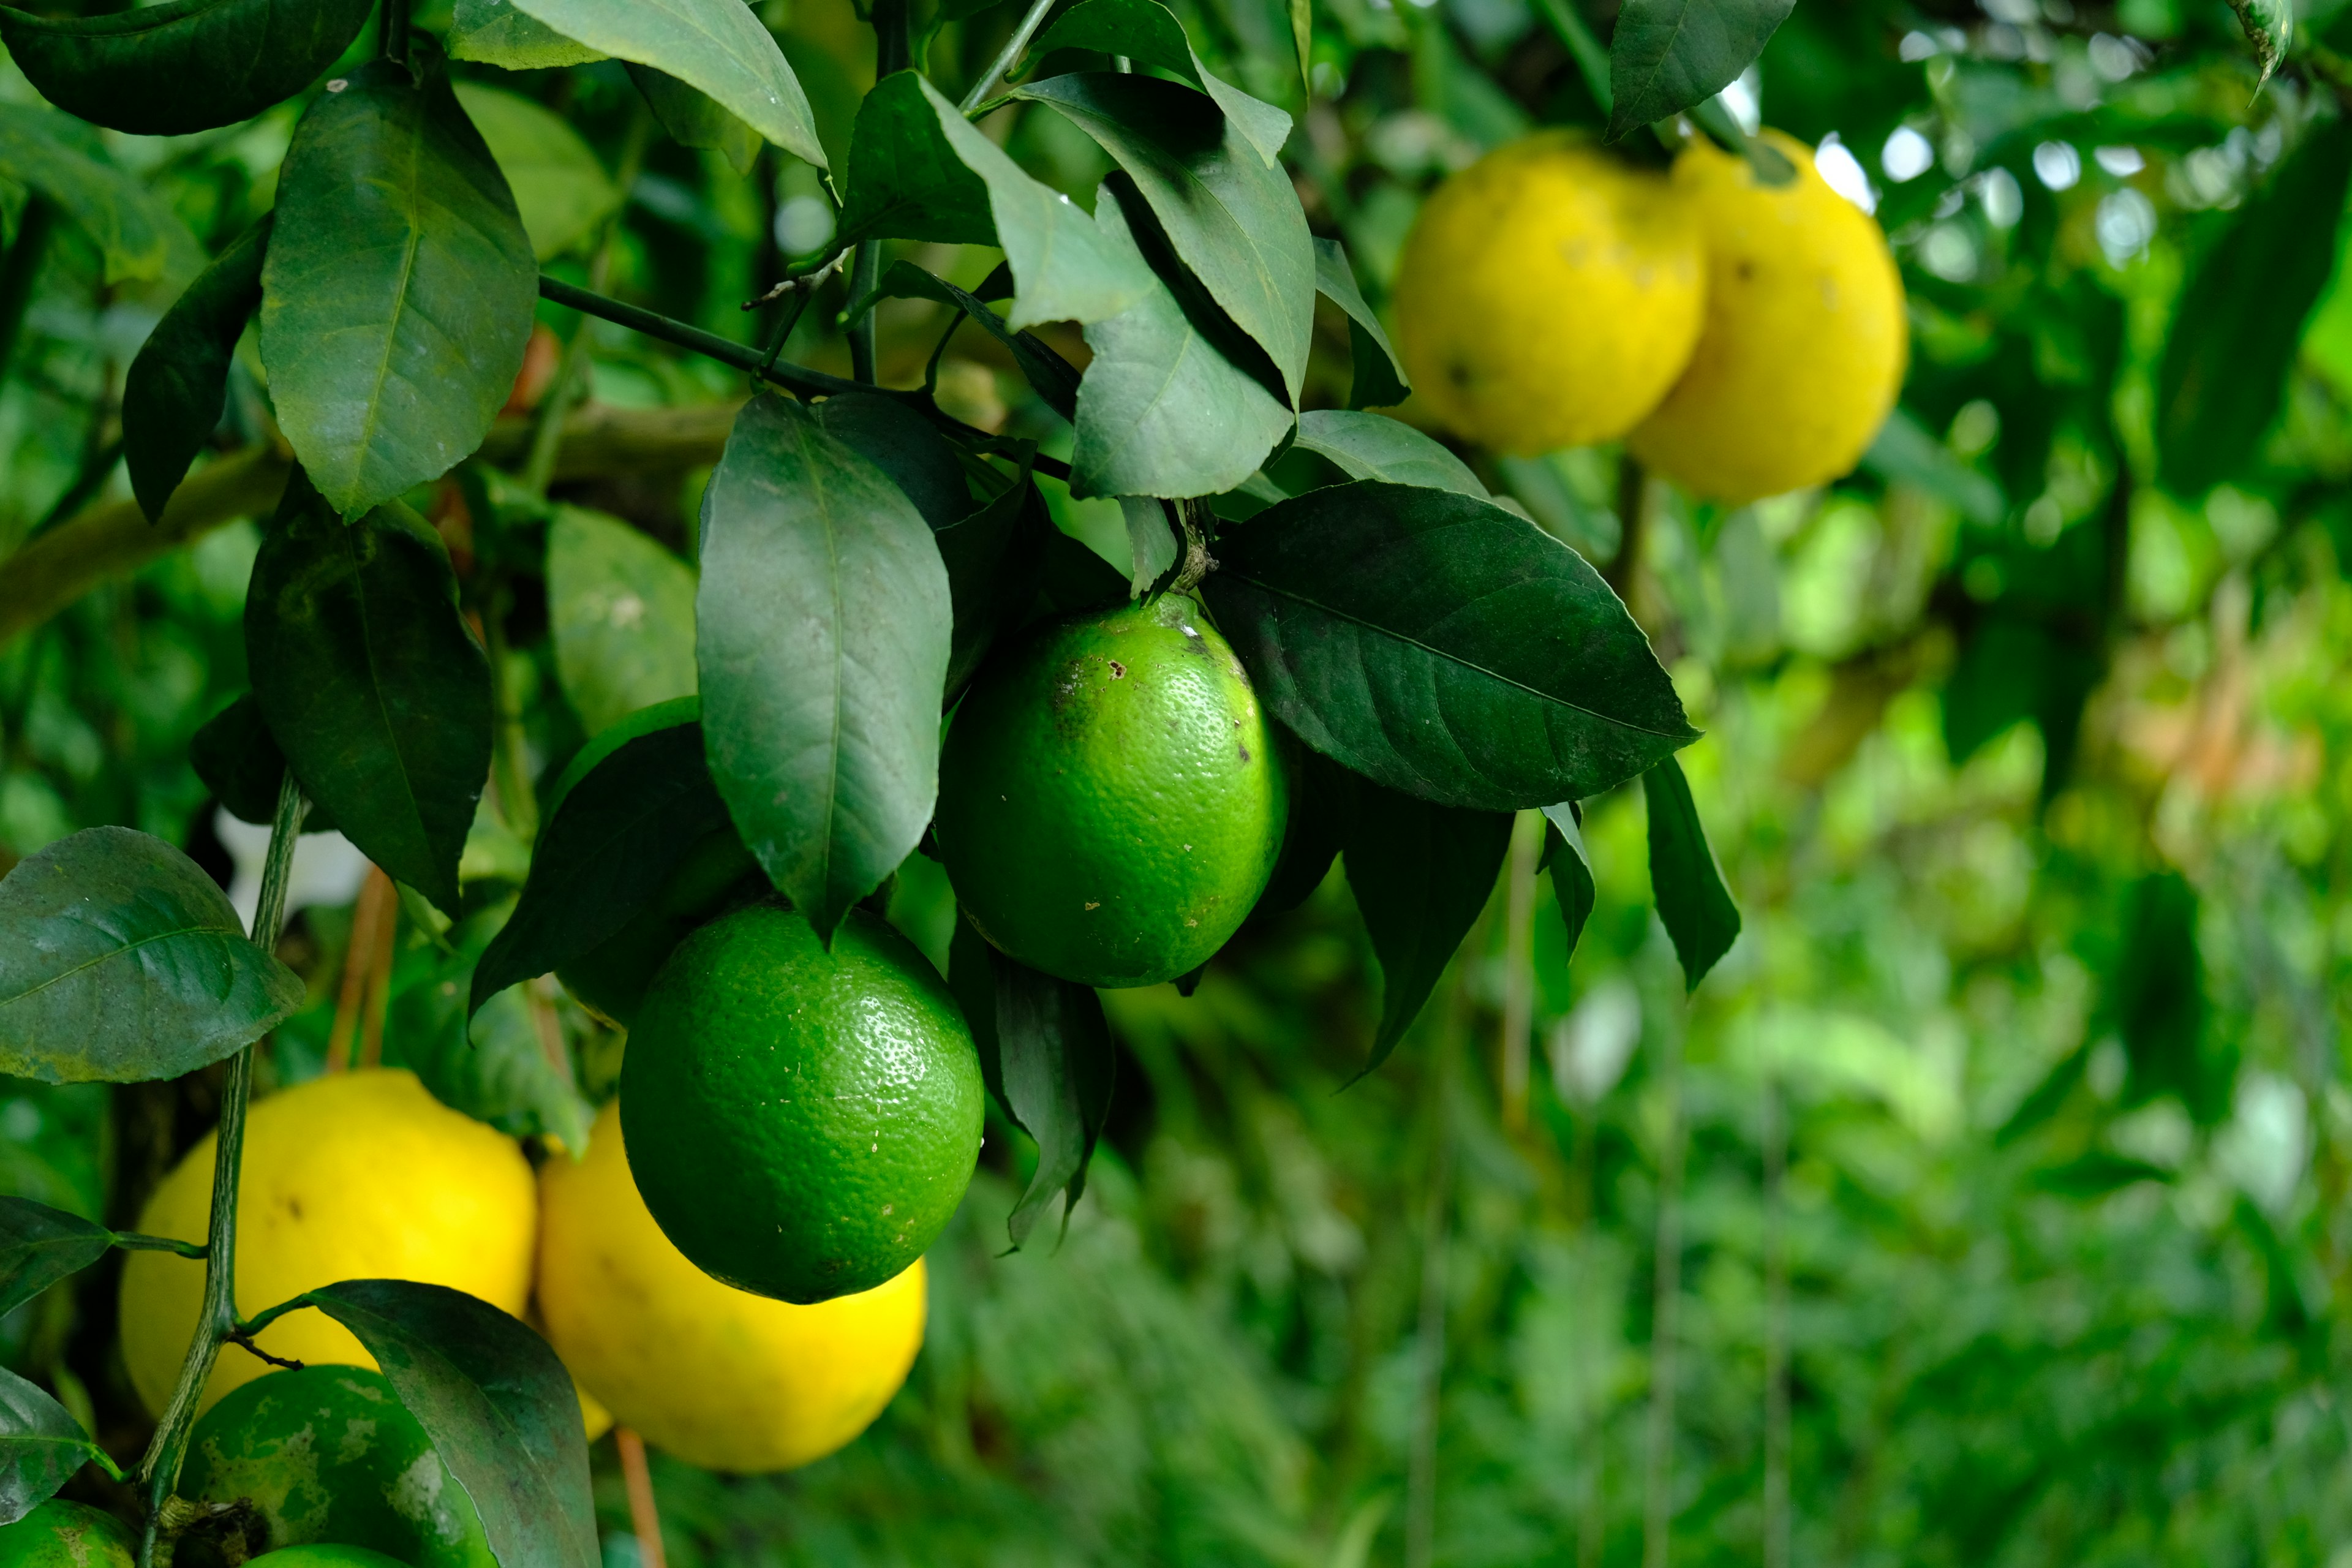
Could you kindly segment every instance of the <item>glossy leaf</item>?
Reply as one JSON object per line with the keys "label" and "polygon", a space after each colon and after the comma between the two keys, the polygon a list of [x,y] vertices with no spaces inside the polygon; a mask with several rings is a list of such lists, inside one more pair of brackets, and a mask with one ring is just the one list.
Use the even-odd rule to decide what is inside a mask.
{"label": "glossy leaf", "polygon": [[1679,761],[1669,756],[1643,775],[1652,889],[1659,916],[1673,942],[1689,989],[1693,990],[1732,945],[1741,928],[1740,917],[1717,867]]}
{"label": "glossy leaf", "polygon": [[298,1300],[327,1313],[358,1337],[473,1503],[499,1568],[595,1568],[599,1558],[580,1406],[571,1377],[545,1342],[520,1321],[490,1304],[447,1287],[393,1279],[348,1280],[304,1293]]}
{"label": "glossy leaf", "polygon": [[[273,822],[286,764],[283,754],[269,731],[256,698],[247,690],[199,728],[189,742],[190,762],[199,779],[233,816],[247,823],[266,826]],[[335,831],[332,815],[313,802],[303,816],[301,830],[304,834]]]}
{"label": "glossy leaf", "polygon": [[509,919],[509,906],[478,911],[447,933],[448,952],[436,952],[428,967],[405,978],[390,997],[385,1031],[386,1051],[412,1071],[440,1101],[515,1136],[554,1136],[574,1150],[583,1147],[593,1111],[574,1083],[568,1063],[551,1059],[533,1014],[533,1004],[522,989],[504,989],[474,1012],[471,993],[473,976],[485,949]]}
{"label": "glossy leaf", "polygon": [[506,178],[517,203],[518,213],[537,258],[542,261],[565,253],[587,239],[622,202],[622,195],[579,132],[556,113],[521,95],[463,81],[454,88],[460,104],[479,132]]}
{"label": "glossy leaf", "polygon": [[594,62],[606,58],[596,50],[566,37],[520,10],[509,0],[456,0],[448,38],[449,53],[453,58],[487,64],[510,70],[554,68]]}
{"label": "glossy leaf", "polygon": [[84,138],[92,133],[52,112],[24,105],[0,103],[0,172],[51,201],[83,231],[99,251],[104,280],[109,284],[154,279],[165,276],[176,256],[192,253],[194,246],[184,225],[163,201],[122,170],[97,154],[94,140],[87,152],[69,140],[78,128]]}
{"label": "glossy leaf", "polygon": [[920,239],[947,244],[994,244],[996,233],[989,184],[961,157],[922,77],[909,69],[885,78],[862,101],[853,128],[840,234],[845,239],[866,237]]}
{"label": "glossy leaf", "polygon": [[515,911],[488,944],[470,979],[469,1008],[477,1009],[505,988],[554,970],[614,935],[654,899],[688,851],[702,836],[729,825],[727,809],[711,780],[701,726],[681,704],[678,720],[625,741],[577,778],[557,801],[534,846],[530,869]]}
{"label": "glossy leaf", "polygon": [[308,88],[355,38],[372,9],[370,0],[177,0],[173,3],[81,16],[45,16],[0,6],[0,34],[14,62],[48,100],[90,122],[144,136],[185,134],[237,123]]}
{"label": "glossy leaf", "polygon": [[763,143],[761,133],[714,99],[674,77],[648,66],[628,62],[626,70],[669,135],[683,146],[719,152],[739,174],[750,174]]}
{"label": "glossy leaf", "polygon": [[1318,291],[1338,307],[1349,320],[1352,371],[1349,407],[1359,409],[1402,404],[1411,394],[1412,386],[1400,359],[1379,320],[1360,293],[1344,248],[1339,241],[1319,237],[1314,239]]}
{"label": "glossy leaf", "polygon": [[114,1243],[113,1232],[68,1212],[18,1196],[0,1196],[0,1314],[40,1295],[51,1285],[99,1261]]}
{"label": "glossy leaf", "polygon": [[1194,52],[1176,16],[1158,0],[1081,0],[1065,11],[1029,47],[1029,59],[1040,60],[1055,49],[1073,48],[1129,58],[1134,63],[1163,68],[1206,93],[1268,167],[1274,167],[1292,128],[1289,114],[1228,84],[1207,70]]}
{"label": "glossy leaf", "polygon": [[742,410],[705,495],[697,643],[707,750],[715,779],[744,840],[775,883],[826,939],[850,905],[875,889],[912,849],[928,824],[936,795],[940,710],[950,657],[952,606],[946,573],[923,517],[886,475],[793,405],[764,395]]}
{"label": "glossy leaf", "polygon": [[299,977],[248,941],[224,891],[185,855],[159,838],[121,826],[101,826],[68,836],[23,861],[0,882],[0,1072],[47,1081],[140,1081],[177,1077],[225,1058],[289,1016],[304,997]]}
{"label": "glossy leaf", "polygon": [[[1013,330],[980,296],[965,290],[905,260],[894,261],[877,284],[874,297],[928,299],[960,310],[1003,346],[1042,400],[1066,419],[1074,419],[1081,373],[1032,331]],[[858,301],[847,312],[853,319],[868,307],[868,301]]]}
{"label": "glossy leaf", "polygon": [[1605,138],[1614,142],[1638,127],[1670,118],[1713,98],[1754,62],[1793,6],[1793,0],[1628,0],[1618,15],[1611,42],[1610,63],[1611,107]]}
{"label": "glossy leaf", "polygon": [[559,508],[548,531],[546,570],[548,609],[558,681],[586,731],[593,736],[638,709],[695,692],[694,638],[695,573],[654,539],[609,514],[567,506]]}
{"label": "glossy leaf", "polygon": [[1285,733],[1282,737],[1291,793],[1284,841],[1276,867],[1254,913],[1276,914],[1299,906],[1322,885],[1340,850],[1342,817],[1352,796],[1355,780],[1326,758],[1300,745]]}
{"label": "glossy leaf", "polygon": [[1143,75],[1082,73],[1054,78],[1020,89],[1018,96],[1052,106],[1095,138],[1135,183],[1179,258],[1235,324],[1267,353],[1296,408],[1312,335],[1317,263],[1306,219],[1286,172],[1267,166],[1213,105],[1180,84]]}
{"label": "glossy leaf", "polygon": [[1129,588],[1130,598],[1139,597],[1176,563],[1179,552],[1175,531],[1164,504],[1160,500],[1124,495],[1119,500],[1128,535],[1131,562]]}
{"label": "glossy leaf", "polygon": [[150,334],[125,374],[121,409],[124,457],[134,493],[150,521],[160,521],[165,505],[222,420],[230,363],[238,338],[261,300],[261,271],[271,220],[266,216],[242,233],[182,294]]}
{"label": "glossy leaf", "polygon": [[850,393],[828,398],[811,411],[819,427],[879,469],[915,507],[929,527],[937,531],[970,515],[974,504],[961,462],[937,426],[899,399],[871,393]]}
{"label": "glossy leaf", "polygon": [[948,574],[954,617],[946,694],[950,701],[970,680],[998,637],[1020,625],[1037,597],[1049,538],[1058,537],[1037,487],[1026,478],[959,522],[937,531],[934,537]]}
{"label": "glossy leaf", "polygon": [[504,176],[453,94],[437,61],[428,59],[421,86],[402,67],[380,58],[357,69],[342,90],[320,95],[299,125],[279,176],[275,224],[264,268],[258,343],[281,426],[318,490],[348,518],[445,472],[477,447],[510,393],[532,325],[537,272],[533,251]]}
{"label": "glossy leaf", "polygon": [[[1294,415],[1280,393],[1244,367],[1255,353],[1212,303],[1196,298],[1187,304],[1166,280],[1181,273],[1162,257],[1150,289],[1130,309],[1084,328],[1093,355],[1078,388],[1071,488],[1077,496],[1194,497],[1225,491],[1245,479],[1291,428]],[[1131,225],[1130,204],[1141,208],[1132,186],[1114,176],[1097,197],[1096,220],[1105,247],[1142,267],[1147,264]]]}
{"label": "glossy leaf", "polygon": [[1483,500],[1491,499],[1488,490],[1465,463],[1437,441],[1400,420],[1373,413],[1318,409],[1301,416],[1296,446],[1327,458],[1349,478],[1449,490]]}
{"label": "glossy leaf", "polygon": [[1490,895],[1507,850],[1514,819],[1507,813],[1457,809],[1423,801],[1357,780],[1344,816],[1340,857],[1381,968],[1382,1005],[1380,1026],[1360,1078],[1379,1068],[1414,1020]]}
{"label": "glossy leaf", "polygon": [[51,1497],[86,1463],[94,1460],[111,1472],[114,1468],[73,1415],[65,1407],[34,1384],[0,1366],[0,1525],[11,1524]]}
{"label": "glossy leaf", "polygon": [[1565,804],[1544,808],[1551,840],[1549,852],[1556,900],[1567,930],[1566,953],[1572,956],[1597,900],[1597,888],[1574,806]]}
{"label": "glossy leaf", "polygon": [[247,655],[260,710],[304,792],[330,811],[346,837],[390,876],[418,889],[446,911],[457,907],[457,862],[488,776],[492,742],[492,697],[488,660],[457,606],[455,576],[439,537],[404,507],[380,507],[354,523],[344,524],[298,471],[255,563],[245,616]]}
{"label": "glossy leaf", "polygon": [[772,33],[741,0],[507,0],[555,32],[611,57],[655,68],[707,95],[778,147],[821,169],[827,166],[807,98]]}
{"label": "glossy leaf", "polygon": [[2181,294],[2158,374],[2157,414],[2160,478],[2172,492],[2189,499],[2245,472],[2278,415],[2305,321],[2336,265],[2336,226],[2352,175],[2352,121],[2338,120],[2317,128],[2233,217],[2230,227],[2196,267]]}
{"label": "glossy leaf", "polygon": [[1645,770],[1695,737],[1669,679],[1622,604],[1582,557],[1511,511],[1449,491],[1360,481],[1313,490],[1224,529],[1216,551],[1221,565],[1203,584],[1211,607],[1272,710],[1310,746],[1367,777],[1427,800],[1497,812],[1595,795]]}
{"label": "glossy leaf", "polygon": [[2267,82],[2285,57],[2293,42],[2294,21],[2294,0],[2230,0],[2231,7],[2256,57],[2260,73],[2256,89]]}

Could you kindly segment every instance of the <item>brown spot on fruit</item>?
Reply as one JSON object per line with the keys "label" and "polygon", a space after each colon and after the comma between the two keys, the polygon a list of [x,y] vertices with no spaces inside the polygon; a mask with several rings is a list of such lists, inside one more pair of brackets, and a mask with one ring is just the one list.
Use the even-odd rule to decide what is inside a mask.
{"label": "brown spot on fruit", "polygon": [[1114,679],[1124,679],[1127,673],[1126,666],[1116,659],[1108,661],[1108,668]]}

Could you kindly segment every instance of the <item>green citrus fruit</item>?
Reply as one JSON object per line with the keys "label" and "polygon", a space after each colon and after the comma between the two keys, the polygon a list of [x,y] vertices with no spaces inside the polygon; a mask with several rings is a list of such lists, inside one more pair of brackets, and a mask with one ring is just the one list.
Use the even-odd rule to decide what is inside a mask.
{"label": "green citrus fruit", "polygon": [[935,832],[959,904],[996,947],[1033,967],[1073,982],[1102,987],[1144,986],[1182,975],[1208,960],[1241,925],[1266,884],[1283,843],[1288,794],[1273,730],[1235,654],[1188,598],[1171,593],[1149,603],[1045,623],[992,659],[960,706],[944,747]]}
{"label": "green citrus fruit", "polygon": [[216,1404],[195,1426],[179,1488],[181,1495],[203,1504],[250,1504],[244,1539],[272,1548],[332,1543],[372,1548],[420,1568],[496,1568],[474,1506],[446,1468],[425,1433],[380,1373],[357,1367],[322,1365],[270,1373],[241,1386]]}
{"label": "green citrus fruit", "polygon": [[0,1568],[133,1568],[137,1542],[130,1530],[109,1514],[79,1503],[53,1499],[36,1507],[13,1524],[0,1528]]}
{"label": "green citrus fruit", "polygon": [[769,883],[731,825],[705,835],[690,847],[658,894],[614,935],[557,970],[558,980],[591,1012],[608,1024],[625,1029],[633,1025],[655,974],[685,934],[730,906],[766,892]]}
{"label": "green citrus fruit", "polygon": [[413,1568],[397,1559],[367,1548],[336,1544],[300,1545],[270,1552],[248,1560],[248,1568]]}
{"label": "green citrus fruit", "polygon": [[975,1168],[983,1120],[983,1088],[971,1037],[946,985],[921,953],[877,916],[856,909],[840,925],[828,953],[803,916],[769,901],[733,910],[688,935],[656,976],[629,1038],[619,1096],[631,1174],[667,1238],[702,1270],[738,1289],[804,1305],[873,1288],[899,1274],[923,1253],[951,1216]]}

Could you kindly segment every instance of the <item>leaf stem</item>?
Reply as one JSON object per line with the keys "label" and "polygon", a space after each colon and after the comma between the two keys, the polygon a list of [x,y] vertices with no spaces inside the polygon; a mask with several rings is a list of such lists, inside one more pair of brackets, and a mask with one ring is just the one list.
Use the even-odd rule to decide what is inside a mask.
{"label": "leaf stem", "polygon": [[187,1258],[201,1259],[207,1256],[206,1248],[201,1244],[133,1232],[114,1233],[112,1246],[130,1251],[168,1251]]}
{"label": "leaf stem", "polygon": [[[878,82],[910,67],[909,0],[874,0],[871,15],[877,43],[876,78]],[[854,378],[862,384],[877,383],[876,313],[869,310],[846,327]],[[871,294],[879,279],[883,241],[879,237],[870,237],[858,243],[851,268],[849,296],[852,300],[863,300]]]}
{"label": "leaf stem", "polygon": [[380,28],[380,54],[404,65],[408,64],[410,24],[409,0],[381,0]]}
{"label": "leaf stem", "polygon": [[[179,1377],[140,1468],[139,1478],[147,1489],[148,1513],[137,1558],[141,1568],[152,1568],[163,1504],[173,1494],[201,1396],[223,1343],[241,1331],[235,1303],[236,1220],[242,1152],[252,1077],[253,1046],[247,1045],[230,1058],[220,1109],[210,1211],[204,1298],[197,1330],[188,1348]],[[308,805],[289,769],[283,773],[251,934],[255,945],[270,952],[282,926],[290,866]]]}
{"label": "leaf stem", "polygon": [[1209,553],[1202,519],[1207,510],[1206,503],[1193,498],[1176,502],[1173,509],[1184,544],[1182,565],[1170,586],[1169,592],[1188,595],[1217,563]]}
{"label": "leaf stem", "polygon": [[959,104],[960,110],[968,118],[975,118],[983,107],[994,107],[987,102],[988,92],[1013,67],[1054,5],[1055,0],[1033,0],[1031,5],[998,55],[986,70],[974,81]]}

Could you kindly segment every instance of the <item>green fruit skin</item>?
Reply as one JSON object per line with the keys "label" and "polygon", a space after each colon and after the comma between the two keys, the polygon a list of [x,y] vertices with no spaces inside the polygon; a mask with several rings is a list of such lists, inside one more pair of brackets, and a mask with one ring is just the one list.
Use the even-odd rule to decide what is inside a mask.
{"label": "green fruit skin", "polygon": [[178,1490],[194,1501],[221,1504],[249,1500],[267,1526],[268,1562],[293,1568],[298,1561],[373,1563],[374,1557],[300,1559],[278,1548],[365,1547],[415,1568],[497,1568],[473,1505],[446,1467],[424,1430],[380,1373],[357,1367],[323,1365],[275,1373],[237,1388],[201,1418],[194,1428]]}
{"label": "green fruit skin", "polygon": [[1190,600],[1170,594],[1152,603],[1045,623],[984,668],[956,714],[942,752],[935,835],[962,910],[998,949],[1033,967],[1073,982],[1108,989],[1153,984],[1189,973],[1215,953],[1248,916],[1277,862],[1287,814],[1287,785],[1272,728],[1234,653]]}
{"label": "green fruit skin", "polygon": [[632,1026],[655,975],[685,934],[723,910],[768,891],[768,882],[731,825],[708,833],[690,847],[656,898],[611,937],[557,970],[558,979],[585,1008],[607,1024],[625,1030]]}
{"label": "green fruit skin", "polygon": [[13,1524],[0,1528],[0,1568],[133,1568],[137,1542],[130,1530],[109,1514],[79,1503],[53,1499],[35,1508]]}
{"label": "green fruit skin", "polygon": [[740,1289],[803,1305],[869,1289],[896,1276],[926,1251],[951,1216],[977,1165],[985,1096],[972,1037],[944,983],[919,952],[876,915],[853,909],[826,952],[803,916],[772,901],[730,911],[688,935],[659,973],[631,1032],[618,1096],[631,1172],[646,1204],[673,1245],[709,1275]]}
{"label": "green fruit skin", "polygon": [[418,1568],[414,1564],[404,1564],[398,1559],[367,1548],[331,1544],[314,1544],[275,1550],[248,1560],[249,1568]]}

